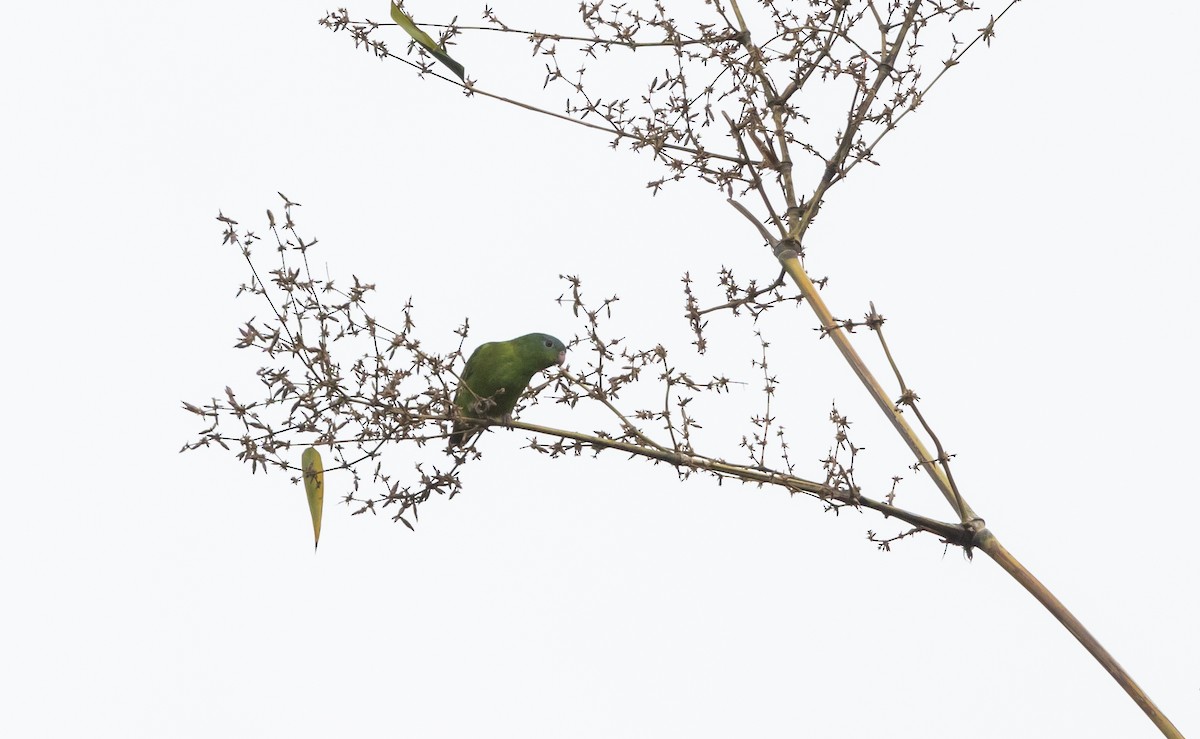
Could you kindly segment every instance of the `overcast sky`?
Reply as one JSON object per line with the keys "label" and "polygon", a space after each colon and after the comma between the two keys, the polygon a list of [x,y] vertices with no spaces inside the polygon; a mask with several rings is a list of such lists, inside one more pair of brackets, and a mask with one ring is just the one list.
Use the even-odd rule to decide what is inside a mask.
{"label": "overcast sky", "polygon": [[[279,472],[255,475],[221,450],[177,453],[202,427],[179,403],[205,401],[230,385],[253,397],[258,357],[233,349],[239,324],[269,309],[235,293],[246,266],[222,240],[218,211],[261,233],[281,191],[302,205],[294,215],[331,277],[376,282],[375,315],[394,318],[411,295],[423,342],[437,352],[454,348],[453,328],[469,317],[473,343],[537,330],[573,338],[583,325],[558,303],[562,274],[580,275],[589,297],[620,296],[609,329],[635,346],[667,345],[681,364],[744,381],[701,419],[728,458],[763,406],[751,324],[714,316],[708,357],[690,355],[680,279],[686,271],[713,303],[717,270],[729,265],[745,280],[776,275],[758,237],[710,186],[690,181],[650,196],[656,166],[597,134],[503,106],[374,58],[317,25],[324,3],[68,3],[8,13],[0,31],[3,100],[0,206],[7,259],[4,446],[8,459],[0,542],[0,733],[10,736],[828,737],[1137,737],[1157,732],[1114,682],[1038,604],[982,554],[972,561],[922,535],[881,554],[865,535],[904,529],[869,512],[826,513],[816,500],[701,478],[679,481],[671,469],[613,455],[552,461],[526,450],[527,432],[488,433],[459,497],[429,501],[415,530],[335,504],[349,477],[331,474],[321,547],[315,556],[304,493]],[[1085,622],[1184,733],[1200,734],[1200,589],[1194,537],[1199,508],[1194,298],[1197,269],[1194,33],[1200,14],[1190,3],[1116,12],[1103,4],[1024,2],[1002,20],[990,49],[974,52],[851,180],[834,191],[807,243],[810,272],[831,277],[824,296],[837,316],[861,317],[872,300],[888,319],[888,342],[951,452],[959,486],[999,538]],[[816,340],[810,311],[785,307],[761,323],[781,384],[773,409],[790,432],[800,475],[821,480],[832,402],[853,420],[865,493],[881,498],[901,474],[901,504],[941,519],[952,516],[827,342]],[[524,96],[541,90],[542,64],[518,44],[510,57],[489,58],[463,41],[454,54],[485,87]],[[482,6],[412,1],[417,20],[445,12],[473,22]],[[524,419],[571,427],[566,409],[540,403]],[[349,5],[352,18],[386,19],[382,0]],[[385,451],[389,464],[412,475],[406,446]],[[869,335],[856,337],[871,362],[881,360]]]}

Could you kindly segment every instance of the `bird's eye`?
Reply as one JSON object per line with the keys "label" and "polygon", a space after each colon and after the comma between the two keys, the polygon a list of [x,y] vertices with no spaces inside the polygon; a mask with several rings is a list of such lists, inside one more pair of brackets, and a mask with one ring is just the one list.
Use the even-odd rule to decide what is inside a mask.
{"label": "bird's eye", "polygon": [[552,343],[549,339],[544,342],[545,347],[550,348],[552,348]]}

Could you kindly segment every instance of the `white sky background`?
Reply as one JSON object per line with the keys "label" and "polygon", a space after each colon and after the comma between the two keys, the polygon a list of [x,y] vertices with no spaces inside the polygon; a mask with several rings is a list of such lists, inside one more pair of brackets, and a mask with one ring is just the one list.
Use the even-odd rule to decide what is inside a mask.
{"label": "white sky background", "polygon": [[[354,274],[379,285],[370,307],[383,320],[412,296],[424,342],[442,351],[453,347],[452,328],[469,316],[474,343],[542,329],[568,339],[582,326],[557,304],[561,273],[581,275],[590,298],[621,295],[610,329],[636,346],[668,345],[679,362],[747,381],[701,418],[719,439],[746,433],[762,402],[749,323],[714,317],[708,358],[690,356],[679,278],[688,270],[714,302],[716,269],[732,265],[743,280],[775,276],[766,252],[745,222],[702,182],[672,186],[653,199],[643,185],[660,170],[599,135],[499,105],[370,57],[315,23],[328,6],[306,0],[287,3],[68,3],[53,14],[9,14],[0,30],[4,148],[0,195],[7,258],[4,450],[9,461],[0,534],[0,733],[11,736],[797,737],[1156,736],[1149,721],[1063,628],[983,555],[970,562],[924,535],[880,554],[864,535],[903,530],[870,512],[827,515],[814,500],[704,479],[677,482],[671,469],[617,456],[551,461],[522,450],[523,432],[489,433],[460,497],[429,501],[415,533],[383,517],[353,516],[335,501],[346,476],[331,475],[320,553],[314,556],[304,493],[280,473],[253,476],[223,451],[176,452],[201,427],[179,401],[204,401],[230,384],[252,399],[258,356],[232,350],[238,324],[268,309],[234,293],[245,269],[237,250],[222,245],[218,209],[262,234],[278,189],[297,201],[301,233],[321,241],[314,258],[344,283]],[[1003,542],[1075,611],[1185,733],[1200,733],[1200,602],[1194,536],[1197,515],[1194,284],[1197,155],[1191,143],[1195,7],[1145,17],[1079,4],[1026,2],[1005,17],[992,48],[973,52],[867,166],[834,190],[808,243],[810,272],[832,276],[825,297],[839,316],[861,317],[871,299],[886,316],[889,342],[950,450],[962,490]],[[905,470],[906,452],[827,343],[815,340],[811,312],[784,308],[763,325],[781,385],[775,409],[809,478],[832,440],[826,413],[835,399],[865,451],[858,479],[875,498],[903,474],[900,503],[943,519],[951,514],[928,482]],[[511,60],[489,58],[467,41],[453,51],[484,87],[540,89],[540,63],[517,44]],[[525,410],[527,421],[572,425],[563,408],[542,404]],[[383,1],[350,5],[352,17],[386,18]],[[417,20],[432,19],[437,3],[412,3]],[[393,448],[389,461],[403,471],[412,449]],[[482,7],[455,5],[465,23]],[[871,336],[858,344],[876,362]]]}

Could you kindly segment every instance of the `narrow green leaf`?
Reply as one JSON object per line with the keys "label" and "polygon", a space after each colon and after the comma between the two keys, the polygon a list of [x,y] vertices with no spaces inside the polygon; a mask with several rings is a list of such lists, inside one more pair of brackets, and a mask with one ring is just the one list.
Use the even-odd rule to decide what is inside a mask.
{"label": "narrow green leaf", "polygon": [[315,448],[310,447],[302,453],[302,464],[304,484],[314,530],[314,549],[316,549],[319,542],[323,507],[324,487],[322,458]]}
{"label": "narrow green leaf", "polygon": [[431,37],[418,27],[409,16],[402,11],[398,6],[390,2],[391,18],[419,44],[465,82],[464,69],[463,65],[454,60],[445,52],[444,48],[438,46]]}

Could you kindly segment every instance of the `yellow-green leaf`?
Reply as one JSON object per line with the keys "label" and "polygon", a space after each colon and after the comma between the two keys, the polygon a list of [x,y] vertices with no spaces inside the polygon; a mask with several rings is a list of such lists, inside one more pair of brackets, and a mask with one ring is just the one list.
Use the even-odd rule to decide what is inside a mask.
{"label": "yellow-green leaf", "polygon": [[420,45],[452,71],[465,82],[464,69],[463,65],[454,60],[427,34],[416,25],[411,18],[396,5],[390,2],[391,18]]}
{"label": "yellow-green leaf", "polygon": [[319,542],[323,505],[324,489],[323,466],[320,454],[315,448],[310,447],[302,453],[302,466],[305,489],[313,525],[315,550]]}

